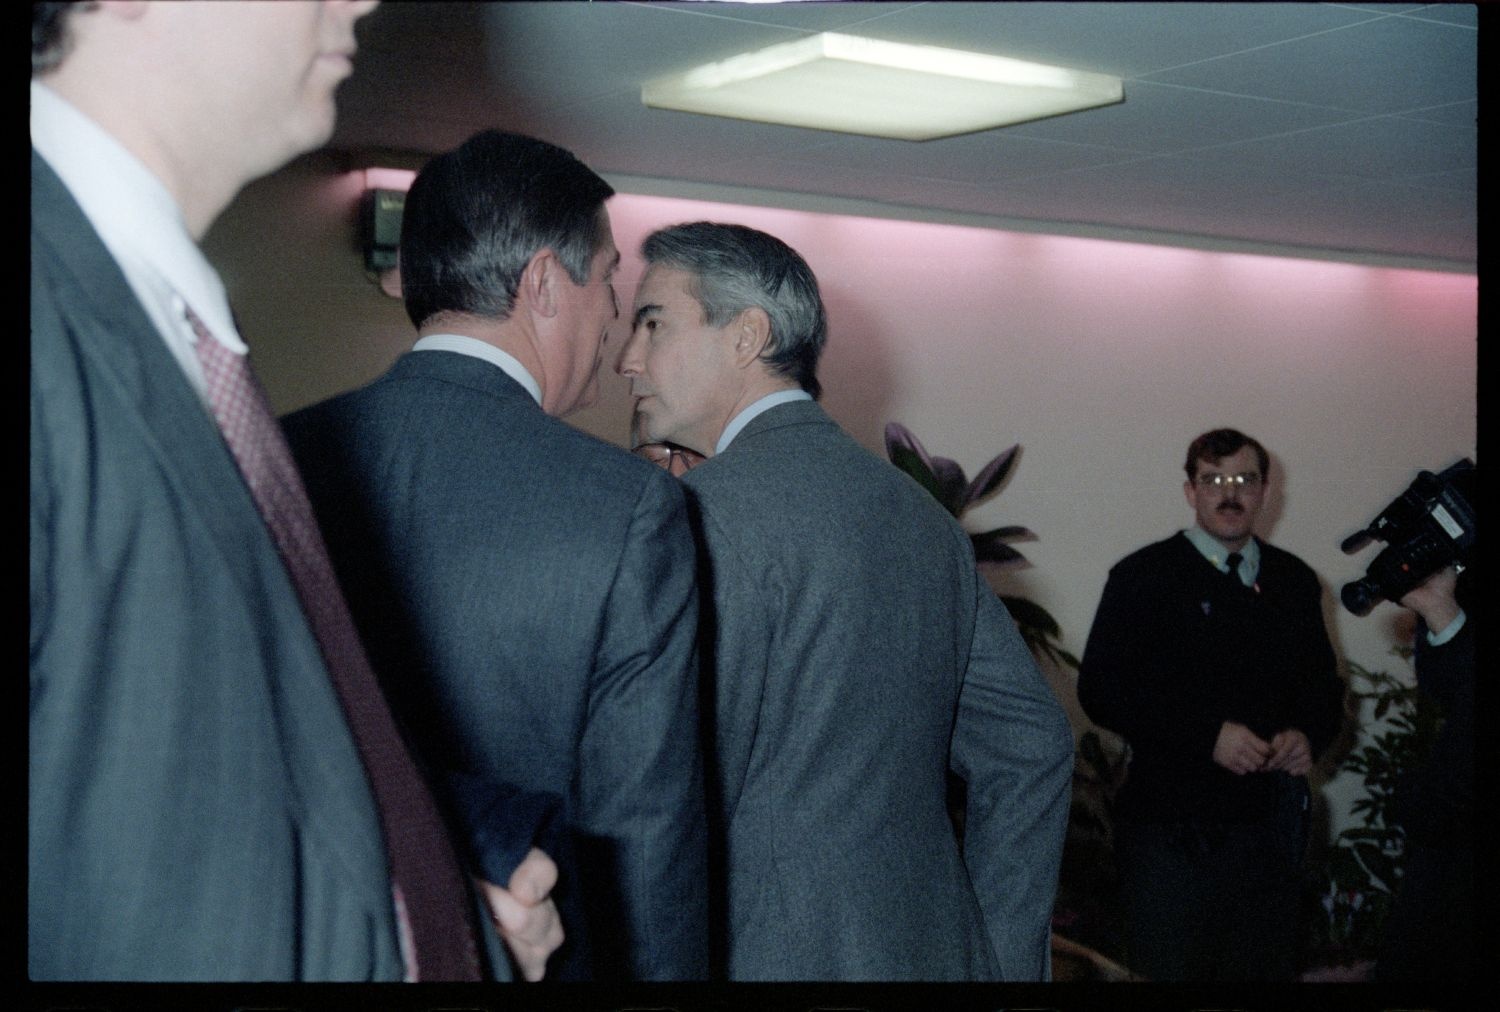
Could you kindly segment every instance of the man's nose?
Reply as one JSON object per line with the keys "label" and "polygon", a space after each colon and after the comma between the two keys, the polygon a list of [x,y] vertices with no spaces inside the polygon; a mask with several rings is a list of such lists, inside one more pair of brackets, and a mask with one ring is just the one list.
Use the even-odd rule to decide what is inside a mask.
{"label": "man's nose", "polygon": [[637,360],[635,335],[633,333],[625,340],[615,365],[615,371],[622,376],[631,377],[639,373],[639,364]]}

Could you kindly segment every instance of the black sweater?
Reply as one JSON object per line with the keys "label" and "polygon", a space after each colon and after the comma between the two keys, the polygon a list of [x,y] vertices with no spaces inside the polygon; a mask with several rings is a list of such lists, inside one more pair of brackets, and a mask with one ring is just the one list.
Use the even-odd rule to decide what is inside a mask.
{"label": "black sweater", "polygon": [[1214,744],[1224,721],[1240,722],[1265,740],[1291,727],[1306,734],[1316,756],[1331,743],[1341,724],[1343,689],[1322,616],[1322,589],[1313,571],[1293,555],[1260,541],[1261,561],[1256,587],[1246,587],[1209,563],[1182,533],[1128,555],[1111,570],[1084,653],[1078,686],[1080,704],[1094,722],[1123,736],[1133,750],[1128,779],[1120,798],[1120,816],[1154,821],[1197,820],[1226,823],[1255,820],[1273,815],[1276,793],[1272,774],[1234,775],[1212,761]]}

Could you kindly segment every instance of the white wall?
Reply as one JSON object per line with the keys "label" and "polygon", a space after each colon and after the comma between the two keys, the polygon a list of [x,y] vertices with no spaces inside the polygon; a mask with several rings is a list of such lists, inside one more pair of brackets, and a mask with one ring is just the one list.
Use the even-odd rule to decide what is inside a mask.
{"label": "white wall", "polygon": [[[1404,667],[1388,654],[1398,609],[1386,604],[1361,620],[1336,605],[1337,588],[1363,571],[1375,549],[1350,558],[1337,548],[1425,468],[1435,470],[1475,451],[1477,278],[1471,274],[1409,270],[672,199],[621,194],[610,205],[617,242],[625,255],[618,288],[627,306],[640,270],[634,256],[645,233],[663,224],[703,218],[744,223],[774,233],[802,252],[820,279],[832,324],[823,366],[824,404],[857,438],[878,453],[887,420],[906,423],[933,453],[956,458],[971,474],[1012,442],[1024,449],[1007,487],[971,517],[976,525],[1022,524],[1039,537],[1020,546],[1033,568],[1006,577],[1004,587],[1034,598],[1060,620],[1066,646],[1080,654],[1108,567],[1126,553],[1191,521],[1181,491],[1185,445],[1204,429],[1228,424],[1258,437],[1273,454],[1271,497],[1259,533],[1306,559],[1331,589],[1327,609],[1338,652],[1373,669]],[[312,157],[248,189],[215,228],[206,245],[226,279],[262,376],[278,410],[289,410],[376,377],[413,339],[401,308],[364,276],[354,240],[354,211],[361,180]],[[623,443],[630,411],[624,380],[609,374],[599,404],[570,420],[597,435]],[[1057,688],[1080,720],[1065,676]]]}

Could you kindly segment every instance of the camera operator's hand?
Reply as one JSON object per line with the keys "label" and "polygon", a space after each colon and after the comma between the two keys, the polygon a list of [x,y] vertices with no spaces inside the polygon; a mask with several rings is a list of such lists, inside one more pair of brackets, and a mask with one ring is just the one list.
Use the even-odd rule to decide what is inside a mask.
{"label": "camera operator's hand", "polygon": [[1457,571],[1452,565],[1433,574],[1401,598],[1399,604],[1417,612],[1425,621],[1429,630],[1435,633],[1444,629],[1457,617],[1461,610],[1456,600]]}
{"label": "camera operator's hand", "polygon": [[1272,746],[1242,724],[1226,721],[1222,725],[1212,753],[1213,760],[1230,772],[1241,775],[1261,770],[1272,751]]}

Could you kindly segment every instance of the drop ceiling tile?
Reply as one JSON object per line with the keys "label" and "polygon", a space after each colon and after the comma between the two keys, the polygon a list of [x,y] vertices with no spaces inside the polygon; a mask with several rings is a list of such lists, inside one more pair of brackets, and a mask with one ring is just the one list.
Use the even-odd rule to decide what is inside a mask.
{"label": "drop ceiling tile", "polygon": [[1398,180],[1408,177],[1474,167],[1476,163],[1477,128],[1377,117],[1274,137],[1229,144],[1202,152],[1205,171],[1250,165],[1269,170],[1280,169],[1298,174],[1347,176],[1368,180]]}
{"label": "drop ceiling tile", "polygon": [[1464,28],[1399,16],[1385,16],[1360,24],[1151,74],[1151,80],[1321,106],[1375,113],[1389,113],[1429,108],[1474,99],[1477,85],[1477,32]]}
{"label": "drop ceiling tile", "polygon": [[1010,135],[1097,145],[1144,152],[1167,153],[1242,139],[1280,134],[1338,122],[1350,118],[1349,113],[1295,103],[1281,102],[1147,81],[1128,81],[1125,86],[1126,100],[1120,104],[1070,116],[1063,116],[1005,128]]}
{"label": "drop ceiling tile", "polygon": [[1138,75],[1352,24],[1372,17],[1366,12],[1325,4],[1285,3],[1196,3],[982,2],[978,3],[934,3],[902,11],[863,26],[860,34],[915,43],[963,48],[1124,76]]}

